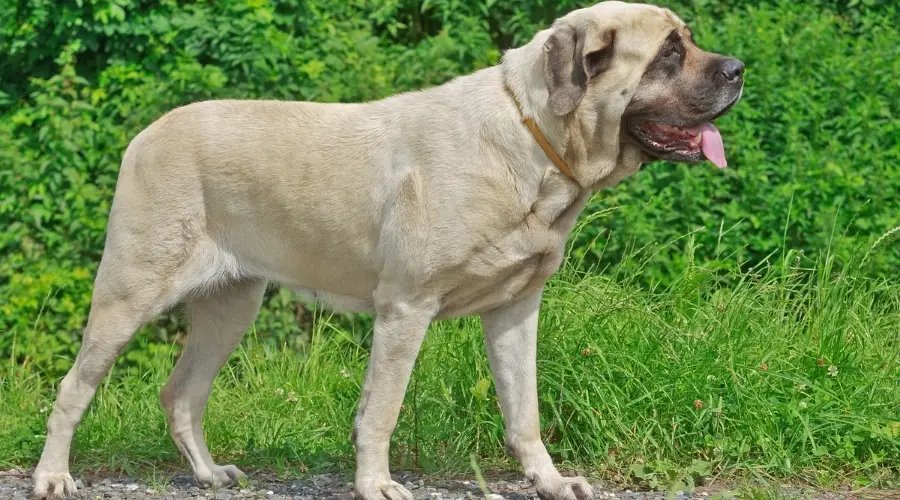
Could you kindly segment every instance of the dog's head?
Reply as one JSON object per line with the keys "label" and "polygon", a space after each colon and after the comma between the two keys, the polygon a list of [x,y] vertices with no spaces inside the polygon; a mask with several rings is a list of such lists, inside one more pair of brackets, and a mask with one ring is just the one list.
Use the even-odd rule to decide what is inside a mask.
{"label": "dog's head", "polygon": [[[706,158],[722,168],[726,163],[721,135],[710,122],[730,109],[742,94],[744,64],[736,59],[703,51],[694,42],[691,30],[671,11],[650,5],[604,2],[591,7],[575,11],[555,22],[543,46],[544,77],[549,94],[548,108],[559,117],[575,117],[581,126],[598,137],[584,139],[586,143],[608,143],[611,124],[618,131],[616,143],[628,142],[636,145],[652,158],[684,162],[697,162]],[[591,119],[598,122],[596,127],[584,126]]]}

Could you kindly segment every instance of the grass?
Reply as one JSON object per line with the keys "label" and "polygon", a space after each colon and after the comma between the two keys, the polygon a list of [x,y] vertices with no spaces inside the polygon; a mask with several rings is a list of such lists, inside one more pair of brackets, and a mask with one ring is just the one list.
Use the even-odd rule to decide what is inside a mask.
{"label": "grass", "polygon": [[[797,254],[785,254],[773,264],[746,271],[692,266],[669,286],[642,288],[624,276],[564,270],[548,285],[540,322],[539,365],[543,436],[552,454],[563,464],[619,482],[662,488],[689,488],[703,480],[722,478],[747,482],[789,479],[824,487],[841,484],[897,487],[900,464],[900,282],[863,278],[858,266],[848,265],[840,272],[828,254],[805,265]],[[216,458],[252,469],[270,469],[290,473],[325,470],[352,471],[353,455],[348,436],[368,354],[341,322],[324,315],[316,319],[311,345],[304,354],[269,347],[250,336],[218,377],[207,414],[205,434]],[[516,467],[503,453],[502,422],[476,319],[437,322],[430,331],[415,370],[392,446],[394,468],[439,473],[472,473],[472,455],[486,469]],[[118,368],[105,380],[77,432],[73,453],[74,470],[111,469],[132,473],[176,467],[186,469],[169,437],[157,397],[178,349],[170,345],[140,367]],[[57,382],[25,364],[7,363],[0,371],[0,467],[35,465],[43,443],[45,422]],[[41,346],[18,346],[26,353]]]}

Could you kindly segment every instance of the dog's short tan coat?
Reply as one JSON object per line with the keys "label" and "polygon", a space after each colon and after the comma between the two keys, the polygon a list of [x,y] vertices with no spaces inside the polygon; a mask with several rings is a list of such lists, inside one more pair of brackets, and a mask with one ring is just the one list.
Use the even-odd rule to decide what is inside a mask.
{"label": "dog's short tan coat", "polygon": [[[506,424],[506,443],[544,499],[593,498],[591,487],[582,479],[559,475],[540,439],[535,372],[538,311],[543,284],[559,268],[567,236],[591,193],[633,174],[650,157],[621,131],[623,113],[638,90],[643,74],[670,32],[685,27],[670,11],[646,5],[607,2],[568,14],[523,47],[507,51],[501,64],[431,89],[362,104],[255,101],[214,101],[192,104],[170,112],[136,136],[124,155],[109,220],[105,251],[97,275],[89,320],[75,365],[63,381],[49,422],[46,446],[34,476],[36,497],[61,497],[75,492],[67,464],[73,431],[102,379],[135,330],[169,307],[184,302],[191,327],[183,353],[161,395],[174,439],[200,484],[218,487],[229,485],[243,475],[235,466],[215,464],[204,441],[201,424],[212,381],[257,314],[267,283],[276,281],[309,291],[312,297],[344,310],[376,312],[373,348],[353,434],[357,453],[356,492],[362,499],[412,499],[410,493],[390,479],[387,449],[413,364],[429,323],[436,318],[478,314],[483,320],[487,349]],[[512,93],[573,171],[574,182],[556,168],[523,124]],[[587,54],[604,54],[605,60],[581,58]]]}

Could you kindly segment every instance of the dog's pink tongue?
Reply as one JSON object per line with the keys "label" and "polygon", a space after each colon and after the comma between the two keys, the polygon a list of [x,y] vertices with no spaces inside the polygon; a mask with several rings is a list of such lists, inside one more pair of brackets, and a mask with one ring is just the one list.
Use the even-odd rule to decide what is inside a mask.
{"label": "dog's pink tongue", "polygon": [[727,164],[724,147],[723,140],[720,133],[712,123],[706,122],[695,129],[702,132],[701,144],[701,148],[706,158],[720,168],[725,168]]}

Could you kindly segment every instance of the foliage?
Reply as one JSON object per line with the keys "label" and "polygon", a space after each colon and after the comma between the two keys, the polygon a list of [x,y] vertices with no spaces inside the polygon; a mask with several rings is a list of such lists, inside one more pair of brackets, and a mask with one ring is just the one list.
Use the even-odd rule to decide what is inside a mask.
{"label": "foliage", "polygon": [[[28,365],[25,372],[42,387],[70,367],[87,315],[93,276],[103,248],[105,224],[121,155],[130,138],[169,108],[200,99],[232,97],[341,101],[369,100],[432,85],[497,62],[503,49],[523,42],[558,15],[583,4],[576,1],[525,0],[462,2],[458,0],[223,0],[214,2],[111,0],[24,1],[0,3],[0,317],[0,355]],[[900,226],[900,48],[895,2],[872,0],[819,0],[808,2],[663,1],[690,22],[702,47],[742,58],[748,67],[744,100],[720,122],[732,167],[722,172],[708,167],[655,164],[592,202],[571,256],[585,266],[612,267],[605,274],[632,283],[628,293],[655,293],[663,286],[680,293],[679,282],[697,264],[710,271],[706,279],[734,276],[734,261],[748,274],[768,259],[781,259],[790,247],[804,251],[803,266],[824,260],[837,267],[857,253],[869,252],[849,276],[854,280],[893,275],[900,264],[900,248],[891,229]],[[652,447],[659,456],[675,456],[677,444],[662,432],[670,417],[709,429],[712,448],[721,447],[723,465],[750,461],[786,471],[797,465],[792,449],[838,457],[839,445],[863,467],[889,457],[896,466],[896,442],[883,439],[888,427],[868,428],[873,416],[838,427],[815,439],[784,441],[771,426],[799,422],[787,392],[779,392],[772,412],[759,420],[760,429],[717,442],[720,422],[706,409],[690,419],[663,411],[647,422],[658,440]],[[690,346],[716,325],[708,308],[689,313],[678,294],[656,296],[631,306],[657,313],[661,322],[687,335],[682,339],[636,336],[621,343],[636,348],[622,373],[608,373],[590,383],[638,383],[622,374],[640,373],[639,356],[690,356]],[[789,377],[820,384],[808,403],[837,413],[861,403],[833,381],[807,369],[811,348],[838,334],[827,324],[794,330],[782,321],[776,330],[792,336],[777,351],[790,363]],[[261,344],[309,346],[313,312],[297,307],[288,291],[273,290],[255,326]],[[119,365],[159,370],[182,323],[174,313],[148,327]],[[558,452],[570,458],[604,456],[629,417],[640,421],[642,414],[626,412],[620,421],[594,420],[607,434],[555,436]],[[674,367],[661,386],[684,398],[688,386],[709,391],[707,405],[725,403],[745,389],[727,380],[715,388]],[[757,353],[762,324],[751,307],[733,321],[744,334],[719,332],[716,341],[745,353]],[[624,328],[602,321],[572,340],[555,339],[559,346],[593,342],[599,350],[621,342],[610,336]],[[552,364],[545,391],[576,383],[580,373]],[[340,329],[361,343],[368,331],[366,320],[339,319]],[[486,416],[477,443],[495,452],[495,416]],[[596,306],[572,297],[569,305],[558,301],[554,318],[569,310],[597,315]],[[868,351],[847,349],[852,362],[895,350],[872,339]],[[739,362],[711,344],[694,363]],[[635,319],[613,305],[628,298],[602,296],[608,316],[627,322]],[[746,292],[735,291],[698,288],[694,297],[709,300]],[[487,385],[462,384],[470,397],[490,399]],[[786,378],[754,379],[763,395]],[[875,372],[851,371],[842,380],[858,376],[860,384],[873,383]],[[776,302],[757,305],[759,311],[782,311],[795,306]],[[629,393],[634,398],[673,398],[648,387],[647,394]],[[614,446],[632,452],[638,449],[633,436]],[[882,331],[887,343],[890,331],[871,323],[866,331]],[[898,293],[893,285],[878,292],[882,296]],[[276,434],[253,438],[281,443]],[[558,354],[552,343],[542,355]]]}

